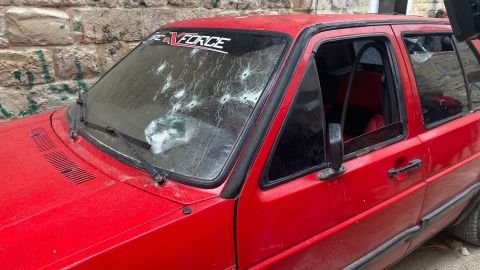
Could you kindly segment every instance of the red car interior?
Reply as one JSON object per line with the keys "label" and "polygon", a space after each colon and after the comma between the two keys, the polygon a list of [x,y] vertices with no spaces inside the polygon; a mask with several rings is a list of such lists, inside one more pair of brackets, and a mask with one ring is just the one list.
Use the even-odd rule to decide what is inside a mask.
{"label": "red car interior", "polygon": [[[348,108],[356,109],[359,111],[369,112],[364,115],[358,115],[350,121],[366,122],[367,124],[364,128],[364,134],[382,127],[384,123],[382,112],[382,93],[383,91],[382,74],[377,72],[365,71],[357,71],[353,82],[348,104]],[[339,104],[343,104],[349,81],[349,75],[343,77],[341,80],[338,95],[338,100]]]}

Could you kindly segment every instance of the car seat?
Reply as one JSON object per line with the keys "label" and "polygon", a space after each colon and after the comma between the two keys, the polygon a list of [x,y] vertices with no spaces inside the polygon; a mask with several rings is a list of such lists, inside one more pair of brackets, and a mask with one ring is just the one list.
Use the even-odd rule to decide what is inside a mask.
{"label": "car seat", "polygon": [[[382,112],[382,97],[383,85],[382,80],[383,74],[378,72],[364,71],[357,71],[353,83],[352,88],[348,102],[347,114],[344,133],[348,137],[356,137],[384,126],[384,118]],[[343,104],[347,90],[350,73],[341,79],[338,94],[338,100],[339,104]]]}

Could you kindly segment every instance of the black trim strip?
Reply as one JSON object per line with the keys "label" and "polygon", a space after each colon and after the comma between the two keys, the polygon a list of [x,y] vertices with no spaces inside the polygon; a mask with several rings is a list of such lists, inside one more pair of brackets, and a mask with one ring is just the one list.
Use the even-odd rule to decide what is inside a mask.
{"label": "black trim strip", "polygon": [[349,270],[358,269],[367,269],[371,267],[374,263],[385,255],[386,255],[393,250],[400,247],[403,244],[411,240],[409,237],[415,234],[422,229],[418,225],[406,230],[396,236],[375,249],[363,257],[354,262],[343,269]]}
{"label": "black trim strip", "polygon": [[453,35],[451,35],[450,38],[458,60],[462,74],[464,80],[465,86],[467,93],[468,107],[469,111],[472,111],[472,106],[473,106],[472,102],[471,89],[469,86],[469,83],[466,71],[465,72],[465,67],[461,56],[460,55],[460,51],[459,53],[457,42]]}
{"label": "black trim strip", "polygon": [[294,44],[278,80],[276,87],[272,88],[272,93],[268,102],[268,106],[264,106],[264,112],[261,114],[256,127],[247,144],[241,157],[238,164],[235,169],[220,196],[225,199],[234,198],[238,195],[246,177],[251,168],[254,158],[256,157],[260,147],[266,136],[267,131],[271,125],[271,119],[277,114],[279,107],[278,105],[281,103],[291,82],[306,48],[305,45],[314,34],[318,31],[317,28],[310,28],[301,32],[297,40]]}
{"label": "black trim strip", "polygon": [[[295,179],[297,179],[305,175],[327,167],[329,166],[325,149],[323,154],[324,162],[315,165],[274,180],[268,179],[268,173],[271,167],[271,163],[277,149],[279,143],[284,133],[292,113],[291,107],[294,105],[298,98],[301,91],[300,87],[305,79],[311,65],[313,65],[318,81],[318,85],[320,93],[321,110],[323,115],[324,109],[324,104],[321,90],[320,79],[318,73],[317,66],[313,53],[309,57],[308,62],[299,84],[298,84],[294,98],[287,113],[270,152],[265,165],[262,171],[260,183],[260,187],[265,190]],[[323,144],[326,145],[326,129],[327,129],[324,116],[321,120],[323,136]]]}
{"label": "black trim strip", "polygon": [[[451,200],[441,206],[423,218],[420,225],[415,226],[401,233],[351,264],[344,268],[349,270],[354,269],[369,269],[377,261],[403,243],[411,241],[415,237],[419,235],[428,226],[438,220],[461,203],[467,200],[471,194],[477,193],[480,189],[480,182],[475,184],[456,196]],[[457,224],[463,215],[463,213],[454,224]],[[473,202],[474,207],[478,203],[478,199]]]}
{"label": "black trim strip", "polygon": [[465,111],[458,114],[445,118],[429,124],[424,124],[424,127],[426,131],[431,130],[435,128],[458,119],[462,118],[467,115],[471,113],[470,111]]}
{"label": "black trim strip", "polygon": [[335,29],[350,28],[362,27],[373,26],[378,26],[389,25],[387,26],[396,25],[404,25],[419,24],[424,25],[428,24],[433,25],[450,25],[450,22],[438,21],[416,20],[383,20],[375,21],[373,20],[371,21],[349,22],[333,23],[318,25],[313,26],[321,29],[319,31],[337,30]]}
{"label": "black trim strip", "polygon": [[472,186],[468,188],[468,189],[457,195],[452,199],[447,202],[432,212],[421,219],[421,225],[422,229],[438,220],[444,216],[450,211],[461,203],[468,199],[469,195],[476,193],[480,190],[480,183],[477,183]]}

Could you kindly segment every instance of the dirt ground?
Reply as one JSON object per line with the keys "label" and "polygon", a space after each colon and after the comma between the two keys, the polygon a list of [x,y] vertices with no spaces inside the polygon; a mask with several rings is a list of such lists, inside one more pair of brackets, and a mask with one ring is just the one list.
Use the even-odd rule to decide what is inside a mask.
{"label": "dirt ground", "polygon": [[461,241],[460,241],[446,232],[443,232],[425,244],[393,266],[388,269],[391,270],[480,270],[480,247],[474,246]]}

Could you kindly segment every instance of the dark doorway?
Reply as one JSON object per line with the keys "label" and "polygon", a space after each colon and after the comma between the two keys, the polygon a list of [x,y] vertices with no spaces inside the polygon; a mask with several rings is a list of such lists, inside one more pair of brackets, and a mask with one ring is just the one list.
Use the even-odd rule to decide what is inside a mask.
{"label": "dark doorway", "polygon": [[394,13],[402,14],[406,14],[407,10],[408,0],[380,0],[379,3],[379,9],[378,13],[385,13],[389,14]]}

